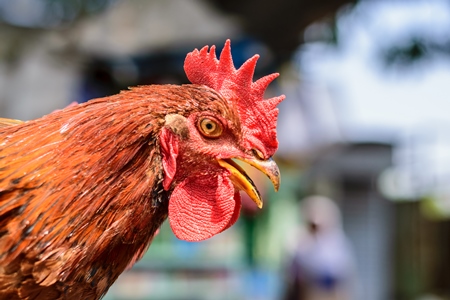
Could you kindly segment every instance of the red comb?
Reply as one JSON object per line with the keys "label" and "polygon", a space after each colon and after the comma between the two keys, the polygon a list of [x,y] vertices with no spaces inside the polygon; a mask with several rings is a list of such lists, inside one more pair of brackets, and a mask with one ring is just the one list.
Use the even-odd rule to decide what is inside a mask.
{"label": "red comb", "polygon": [[239,69],[235,69],[231,55],[230,40],[227,40],[218,61],[215,52],[215,46],[212,45],[208,53],[208,46],[203,47],[200,51],[196,49],[188,54],[185,60],[184,69],[189,80],[194,84],[205,85],[217,91],[229,101],[238,107],[242,126],[246,133],[245,138],[249,148],[256,148],[261,151],[268,157],[272,156],[278,147],[278,143],[276,137],[276,123],[278,112],[277,105],[286,97],[283,95],[267,99],[263,99],[264,93],[268,86],[279,74],[276,73],[265,76],[253,83],[253,77],[255,68],[259,55],[255,55],[244,63]]}

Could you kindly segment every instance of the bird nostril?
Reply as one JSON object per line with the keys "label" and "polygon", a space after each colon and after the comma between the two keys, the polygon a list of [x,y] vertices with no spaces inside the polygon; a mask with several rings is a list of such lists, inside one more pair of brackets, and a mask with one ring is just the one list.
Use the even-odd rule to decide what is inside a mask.
{"label": "bird nostril", "polygon": [[255,149],[252,149],[252,152],[253,154],[257,159],[264,160],[264,156],[262,152],[257,149],[253,148]]}

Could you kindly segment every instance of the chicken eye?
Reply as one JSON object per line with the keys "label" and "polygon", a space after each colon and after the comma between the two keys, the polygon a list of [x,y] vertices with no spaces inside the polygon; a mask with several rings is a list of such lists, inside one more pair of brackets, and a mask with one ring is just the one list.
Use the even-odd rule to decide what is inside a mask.
{"label": "chicken eye", "polygon": [[199,128],[201,133],[206,137],[212,138],[216,138],[220,136],[222,133],[222,128],[221,124],[217,121],[211,118],[204,118],[199,121]]}

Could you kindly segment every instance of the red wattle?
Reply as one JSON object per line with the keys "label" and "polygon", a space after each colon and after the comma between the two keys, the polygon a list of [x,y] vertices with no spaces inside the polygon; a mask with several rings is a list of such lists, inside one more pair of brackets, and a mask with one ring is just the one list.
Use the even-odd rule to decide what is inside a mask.
{"label": "red wattle", "polygon": [[176,186],[169,201],[169,219],[171,227],[175,235],[180,239],[188,241],[199,241],[207,239],[221,232],[232,225],[237,219],[239,215],[240,205],[240,196],[235,194],[234,186],[226,173],[208,177],[209,176],[189,177]]}
{"label": "red wattle", "polygon": [[228,224],[222,231],[226,230],[227,229],[233,225],[238,220],[240,213],[242,205],[241,198],[239,191],[236,191],[234,196],[234,200],[236,204],[235,207],[234,211],[229,223]]}

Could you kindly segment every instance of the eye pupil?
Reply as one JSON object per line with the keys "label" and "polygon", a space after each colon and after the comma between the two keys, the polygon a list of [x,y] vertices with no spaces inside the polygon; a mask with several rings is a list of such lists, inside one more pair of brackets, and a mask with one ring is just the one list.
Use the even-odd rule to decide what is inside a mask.
{"label": "eye pupil", "polygon": [[206,126],[207,129],[209,130],[213,129],[213,125],[211,123],[207,123]]}

